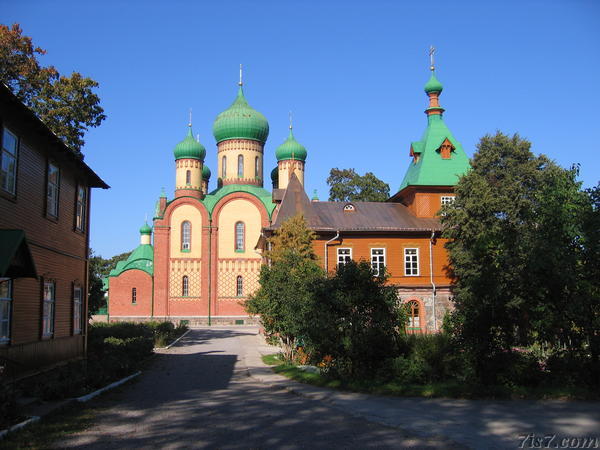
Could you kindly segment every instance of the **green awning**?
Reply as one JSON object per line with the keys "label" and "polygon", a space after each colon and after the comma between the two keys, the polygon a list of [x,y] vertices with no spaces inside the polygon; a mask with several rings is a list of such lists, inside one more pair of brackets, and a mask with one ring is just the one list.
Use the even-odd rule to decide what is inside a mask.
{"label": "green awning", "polygon": [[26,240],[24,231],[15,229],[0,229],[0,277],[15,278],[37,278],[35,266],[29,247]]}

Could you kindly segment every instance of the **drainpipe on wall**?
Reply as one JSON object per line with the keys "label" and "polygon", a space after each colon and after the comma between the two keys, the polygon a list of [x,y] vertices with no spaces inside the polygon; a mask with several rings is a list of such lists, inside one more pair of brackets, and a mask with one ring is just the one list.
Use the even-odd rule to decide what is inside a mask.
{"label": "drainpipe on wall", "polygon": [[325,262],[325,272],[328,273],[328,245],[335,240],[339,238],[340,233],[339,229],[337,232],[336,230],[336,235],[331,239],[324,244]]}
{"label": "drainpipe on wall", "polygon": [[430,266],[430,280],[432,288],[432,299],[433,319],[434,331],[437,331],[437,327],[436,304],[436,288],[435,284],[433,280],[433,255],[432,251],[433,241],[435,237],[435,232],[433,229],[431,234],[429,246]]}

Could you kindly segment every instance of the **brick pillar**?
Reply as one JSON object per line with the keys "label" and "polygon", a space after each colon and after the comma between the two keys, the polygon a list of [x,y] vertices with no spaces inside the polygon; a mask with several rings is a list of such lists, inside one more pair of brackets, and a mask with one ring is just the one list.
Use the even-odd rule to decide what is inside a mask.
{"label": "brick pillar", "polygon": [[169,236],[170,228],[162,224],[165,220],[155,221],[154,236],[154,316],[160,317],[164,317],[168,315],[168,282],[169,260]]}

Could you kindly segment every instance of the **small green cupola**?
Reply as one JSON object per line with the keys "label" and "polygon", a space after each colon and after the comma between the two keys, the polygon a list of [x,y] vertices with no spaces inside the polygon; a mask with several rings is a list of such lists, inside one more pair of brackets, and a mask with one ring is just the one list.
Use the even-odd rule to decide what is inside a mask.
{"label": "small green cupola", "polygon": [[271,179],[273,184],[276,185],[279,177],[278,167],[275,167],[271,172]]}
{"label": "small green cupola", "polygon": [[148,224],[146,221],[145,224],[141,227],[139,231],[141,235],[151,235],[152,233],[152,229]]}
{"label": "small green cupola", "polygon": [[442,85],[437,79],[433,70],[432,72],[429,81],[425,84],[424,91],[428,94],[434,92],[441,93],[443,89]]}
{"label": "small green cupola", "polygon": [[290,126],[289,134],[287,138],[276,150],[276,157],[278,161],[289,160],[294,160],[305,161],[307,156],[307,152],[306,148],[296,141],[292,131],[292,127]]}
{"label": "small green cupola", "polygon": [[203,165],[202,172],[202,176],[203,180],[208,181],[209,181],[211,176],[211,172],[207,165]]}
{"label": "small green cupola", "polygon": [[247,139],[265,143],[269,133],[269,125],[265,116],[251,107],[245,98],[242,87],[242,83],[240,81],[237,97],[229,108],[219,114],[216,118],[213,125],[213,135],[218,143],[230,139]]}
{"label": "small green cupola", "polygon": [[206,154],[205,147],[196,140],[193,135],[191,124],[189,126],[188,133],[184,140],[177,144],[174,150],[174,155],[176,160],[183,159],[194,159],[203,161]]}

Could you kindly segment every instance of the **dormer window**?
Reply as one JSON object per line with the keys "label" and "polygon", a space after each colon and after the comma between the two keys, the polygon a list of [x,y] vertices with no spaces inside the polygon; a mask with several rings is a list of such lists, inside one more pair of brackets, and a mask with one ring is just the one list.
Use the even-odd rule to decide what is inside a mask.
{"label": "dormer window", "polygon": [[445,139],[441,146],[438,148],[438,152],[439,152],[442,159],[450,159],[451,157],[451,153],[454,149],[454,147],[451,142],[447,139]]}
{"label": "dormer window", "polygon": [[345,205],[343,209],[345,213],[346,212],[354,212],[355,210],[355,206],[353,204],[349,203]]}

